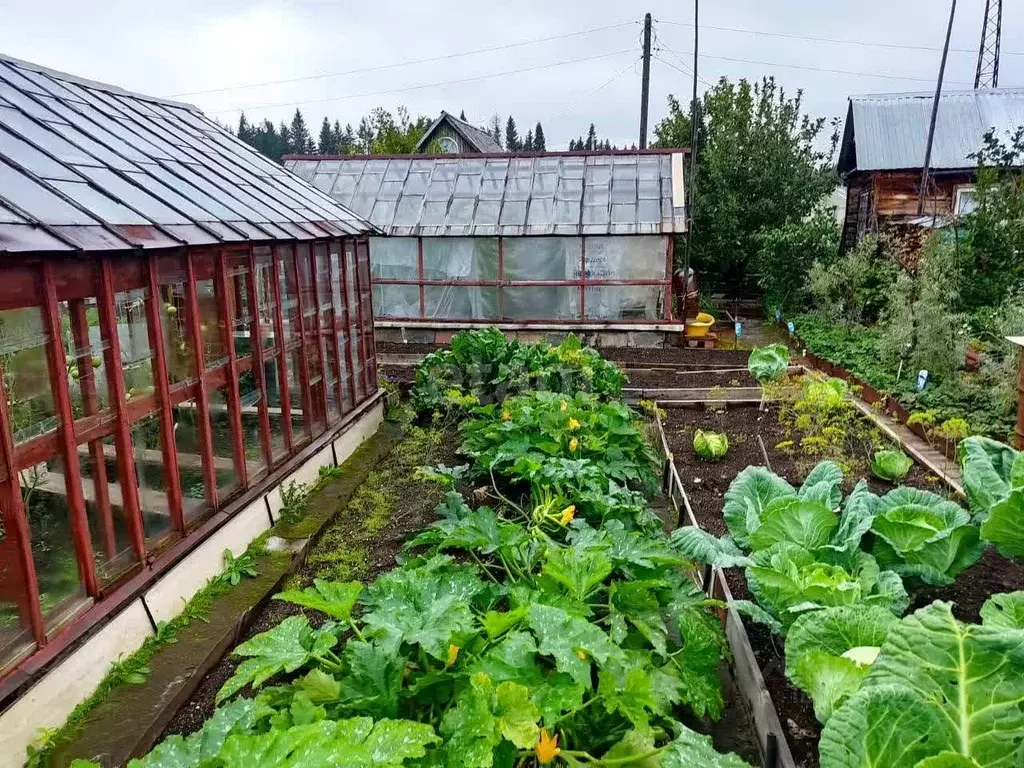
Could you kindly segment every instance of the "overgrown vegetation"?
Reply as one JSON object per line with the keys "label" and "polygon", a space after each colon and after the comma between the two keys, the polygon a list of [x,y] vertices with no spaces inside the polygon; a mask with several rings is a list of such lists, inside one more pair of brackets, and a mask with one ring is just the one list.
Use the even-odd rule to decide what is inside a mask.
{"label": "overgrown vegetation", "polygon": [[277,596],[313,612],[292,616],[234,649],[243,662],[217,695],[221,707],[201,731],[186,738],[172,736],[132,767],[264,764],[330,764],[339,760],[361,766],[440,765],[483,768],[563,761],[570,765],[741,768],[743,760],[714,752],[709,739],[685,727],[679,719],[720,715],[724,704],[716,669],[725,652],[724,633],[708,599],[681,570],[688,564],[672,549],[643,493],[654,488],[653,460],[634,415],[618,399],[571,391],[526,393],[473,409],[461,427],[472,476],[491,481],[473,500],[489,499],[495,506],[473,506],[456,488],[467,475],[461,468],[427,467],[417,474],[448,494],[438,510],[441,519],[412,541],[399,566],[367,585],[352,580],[320,579]]}

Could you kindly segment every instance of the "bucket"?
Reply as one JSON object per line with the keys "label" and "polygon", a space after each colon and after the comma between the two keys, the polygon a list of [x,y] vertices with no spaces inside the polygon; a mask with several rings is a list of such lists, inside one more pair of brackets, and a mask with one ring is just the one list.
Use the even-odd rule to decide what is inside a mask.
{"label": "bucket", "polygon": [[685,321],[685,338],[701,338],[707,335],[710,329],[715,323],[715,318],[709,314],[703,312],[698,314],[695,319],[689,319]]}

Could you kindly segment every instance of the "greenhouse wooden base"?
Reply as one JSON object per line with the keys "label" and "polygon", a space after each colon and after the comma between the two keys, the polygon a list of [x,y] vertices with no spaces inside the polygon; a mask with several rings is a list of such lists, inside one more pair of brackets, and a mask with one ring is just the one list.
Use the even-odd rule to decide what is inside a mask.
{"label": "greenhouse wooden base", "polygon": [[280,487],[287,482],[309,483],[316,480],[321,466],[335,466],[350,456],[362,442],[375,433],[383,420],[384,404],[379,398],[372,406],[279,483],[251,502],[133,600],[115,616],[54,665],[0,715],[0,766],[20,766],[23,762],[27,747],[39,737],[41,731],[61,726],[77,705],[92,694],[115,661],[134,652],[154,631],[155,623],[174,618],[194,594],[223,569],[223,552],[228,549],[237,556],[244,552],[251,541],[270,528],[277,519],[282,506]]}

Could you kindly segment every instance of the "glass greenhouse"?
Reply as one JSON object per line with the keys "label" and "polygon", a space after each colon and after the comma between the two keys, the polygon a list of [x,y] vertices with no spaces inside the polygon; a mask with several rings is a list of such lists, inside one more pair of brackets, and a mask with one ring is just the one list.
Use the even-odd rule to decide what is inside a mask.
{"label": "glass greenhouse", "polygon": [[190,106],[146,97],[0,57],[0,253],[0,455],[0,697],[9,697],[53,659],[103,622],[236,513],[338,435],[378,401],[366,221],[257,153]]}
{"label": "glass greenhouse", "polygon": [[673,235],[686,231],[682,152],[666,150],[620,152],[329,158],[293,155],[284,160],[294,172],[380,228],[388,237],[371,237],[371,258],[376,316],[379,325],[456,322],[589,324],[603,326],[672,323]]}

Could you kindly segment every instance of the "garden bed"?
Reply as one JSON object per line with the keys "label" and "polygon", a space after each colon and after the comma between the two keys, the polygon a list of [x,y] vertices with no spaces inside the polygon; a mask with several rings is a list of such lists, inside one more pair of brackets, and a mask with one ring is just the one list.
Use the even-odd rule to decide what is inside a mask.
{"label": "garden bed", "polygon": [[[749,466],[765,466],[765,453],[772,471],[798,487],[816,460],[775,446],[795,438],[780,421],[780,407],[774,404],[761,411],[756,404],[715,404],[716,411],[702,406],[668,409],[663,420],[665,437],[698,526],[719,537],[727,533],[722,514],[725,494],[736,475]],[[786,677],[783,643],[766,626],[745,620],[745,631],[783,728],[797,768],[815,768],[819,765],[818,747],[821,730],[809,697]],[[1024,589],[1024,564],[1003,557],[989,546],[977,563],[959,575],[950,587],[924,588],[912,594],[909,612],[938,600],[955,602],[954,613],[962,622],[978,622],[980,606],[993,594]],[[691,446],[695,429],[727,433],[730,449],[724,458],[711,464],[697,458]],[[938,477],[916,462],[901,484],[954,497],[953,492],[945,488]],[[735,600],[752,600],[742,568],[724,569],[724,576]],[[881,496],[893,487],[863,471],[855,477],[847,475],[845,491],[850,491],[855,479],[866,478],[872,491]]]}

